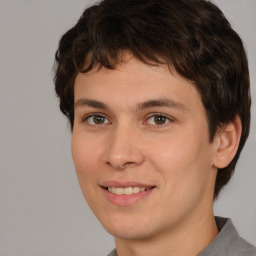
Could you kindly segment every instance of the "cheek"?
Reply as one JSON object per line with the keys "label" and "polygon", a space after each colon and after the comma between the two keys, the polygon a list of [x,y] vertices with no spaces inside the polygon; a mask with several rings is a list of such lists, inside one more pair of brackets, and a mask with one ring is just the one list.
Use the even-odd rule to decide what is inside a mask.
{"label": "cheek", "polygon": [[99,163],[99,149],[96,144],[91,141],[87,138],[84,138],[80,136],[77,136],[75,132],[73,132],[72,139],[72,155],[79,183],[83,191],[83,188],[89,186],[87,185],[93,184],[92,181],[95,174],[96,166],[97,163]]}
{"label": "cheek", "polygon": [[99,165],[99,145],[85,136],[81,136],[81,132],[78,136],[73,130],[72,141],[72,155],[79,184],[84,197],[92,211],[95,211],[96,204],[95,203],[95,198],[97,198],[95,191],[95,184],[97,184],[97,176],[100,170]]}
{"label": "cheek", "polygon": [[196,187],[198,188],[204,186],[206,179],[207,179],[211,169],[212,158],[211,151],[211,147],[206,137],[193,135],[193,137],[189,134],[184,134],[184,133],[179,136],[176,134],[175,138],[170,138],[157,145],[154,146],[150,154],[152,156],[151,161],[155,168],[160,173],[163,178],[162,182],[174,193],[191,193],[190,191]]}

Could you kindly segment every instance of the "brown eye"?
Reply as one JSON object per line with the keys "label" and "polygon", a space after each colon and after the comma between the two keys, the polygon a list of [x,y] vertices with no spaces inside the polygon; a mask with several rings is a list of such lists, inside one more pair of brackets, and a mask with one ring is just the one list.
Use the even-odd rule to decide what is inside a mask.
{"label": "brown eye", "polygon": [[155,124],[158,125],[162,125],[166,123],[167,118],[164,116],[155,116],[154,119]]}
{"label": "brown eye", "polygon": [[105,121],[105,117],[97,115],[93,116],[93,122],[96,124],[103,124]]}
{"label": "brown eye", "polygon": [[172,119],[164,115],[159,114],[155,114],[153,115],[147,119],[147,123],[151,125],[159,126],[164,125],[172,121]]}
{"label": "brown eye", "polygon": [[85,120],[91,125],[97,125],[108,124],[109,122],[107,118],[101,115],[97,114],[95,114],[88,116]]}

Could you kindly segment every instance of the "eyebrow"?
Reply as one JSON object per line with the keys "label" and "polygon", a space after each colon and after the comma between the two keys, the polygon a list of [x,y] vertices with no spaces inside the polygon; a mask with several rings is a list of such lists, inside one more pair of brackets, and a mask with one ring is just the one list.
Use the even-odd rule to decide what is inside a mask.
{"label": "eyebrow", "polygon": [[74,107],[76,107],[74,108],[86,106],[99,109],[106,110],[109,108],[103,103],[99,101],[95,100],[94,100],[83,98],[76,100]]}
{"label": "eyebrow", "polygon": [[173,100],[169,99],[156,99],[154,100],[149,100],[144,102],[137,105],[137,110],[141,110],[153,107],[167,107],[176,109],[185,110],[186,110],[186,107],[182,104]]}
{"label": "eyebrow", "polygon": [[[152,100],[148,100],[142,103],[137,104],[136,109],[138,111],[142,111],[142,110],[154,107],[166,107],[183,110],[187,110],[187,108],[182,104],[173,100],[169,99],[156,99]],[[108,110],[108,106],[102,102],[95,100],[85,98],[81,98],[76,101],[74,106],[75,108],[80,107],[86,106],[98,109],[107,110]]]}

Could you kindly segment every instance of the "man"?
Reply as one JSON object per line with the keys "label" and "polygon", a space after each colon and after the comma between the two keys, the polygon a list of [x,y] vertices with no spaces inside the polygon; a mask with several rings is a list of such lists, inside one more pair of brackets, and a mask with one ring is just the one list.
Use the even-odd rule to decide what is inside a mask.
{"label": "man", "polygon": [[249,77],[247,59],[241,40],[218,8],[210,2],[202,0],[105,0],[86,9],[76,25],[62,37],[56,55],[56,65],[55,88],[60,100],[60,108],[69,119],[72,131],[72,154],[79,182],[86,201],[105,229],[115,237],[116,249],[108,255],[124,256],[129,255],[183,255],[256,255],[256,249],[239,236],[231,220],[213,216],[213,203],[222,188],[229,181],[249,133],[250,117],[250,104]]}

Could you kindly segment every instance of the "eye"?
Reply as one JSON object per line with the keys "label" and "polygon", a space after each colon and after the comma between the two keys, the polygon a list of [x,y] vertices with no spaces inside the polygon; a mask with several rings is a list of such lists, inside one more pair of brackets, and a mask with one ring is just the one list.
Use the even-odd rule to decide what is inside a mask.
{"label": "eye", "polygon": [[147,120],[147,122],[151,125],[155,125],[159,126],[164,125],[172,121],[172,119],[162,114],[154,114],[150,116]]}
{"label": "eye", "polygon": [[99,114],[93,114],[89,116],[88,116],[83,120],[86,121],[91,125],[101,125],[110,123],[108,119],[104,116]]}

